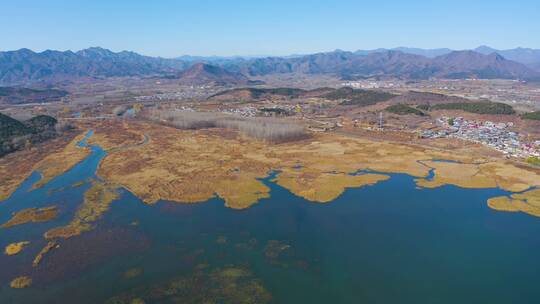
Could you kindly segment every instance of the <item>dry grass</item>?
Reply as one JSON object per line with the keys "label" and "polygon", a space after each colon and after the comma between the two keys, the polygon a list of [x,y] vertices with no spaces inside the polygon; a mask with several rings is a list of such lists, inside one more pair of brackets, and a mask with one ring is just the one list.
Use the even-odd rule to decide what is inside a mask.
{"label": "dry grass", "polygon": [[5,250],[5,254],[9,256],[18,254],[19,253],[31,242],[27,241],[22,241],[24,242],[19,242],[10,244],[6,246]]}
{"label": "dry grass", "polygon": [[536,189],[517,194],[513,194],[510,196],[503,196],[492,198],[488,200],[488,206],[493,209],[498,211],[515,212],[523,212],[533,216],[540,217],[540,189]]}
{"label": "dry grass", "polygon": [[36,208],[32,208],[24,209],[13,214],[12,218],[7,222],[0,226],[2,228],[9,228],[18,225],[29,223],[31,222],[36,223],[40,223],[49,221],[55,218],[58,214],[58,210],[56,206],[50,206],[52,207]]}
{"label": "dry grass", "polygon": [[60,246],[54,241],[49,241],[45,247],[38,253],[32,263],[33,268],[34,267],[37,267],[43,259],[46,254],[50,252],[50,250],[55,249],[53,248],[57,248]]}
{"label": "dry grass", "polygon": [[31,149],[24,150],[12,153],[0,158],[0,174],[1,178],[0,187],[0,201],[2,201],[9,198],[16,189],[35,169],[45,158],[52,154],[62,153],[62,151],[76,135],[76,132],[70,132],[62,136],[32,147]]}
{"label": "dry grass", "polygon": [[20,289],[29,287],[32,283],[32,279],[30,277],[26,276],[20,276],[22,277],[18,277],[11,281],[10,286],[12,288],[16,289]]}
{"label": "dry grass", "polygon": [[268,118],[247,118],[228,114],[205,112],[171,111],[153,110],[143,114],[148,119],[169,125],[180,129],[193,130],[207,128],[223,128],[236,130],[245,135],[260,140],[276,143],[293,141],[307,138],[307,133],[303,127],[297,124],[282,119]]}
{"label": "dry grass", "polygon": [[[134,140],[129,134],[133,131],[151,138],[147,144],[128,149],[112,150],[100,163],[98,175],[108,182],[122,186],[149,204],[162,200],[187,203],[203,202],[217,195],[222,198],[228,207],[240,209],[247,208],[270,195],[269,190],[259,179],[267,176],[270,171],[279,171],[275,181],[295,194],[315,202],[328,202],[339,196],[346,188],[371,185],[388,178],[379,174],[350,175],[360,170],[408,174],[418,178],[418,186],[437,187],[449,184],[469,188],[499,187],[510,192],[524,191],[530,187],[540,186],[540,176],[539,171],[521,167],[496,159],[481,158],[477,155],[469,153],[428,149],[415,146],[376,141],[360,138],[345,137],[334,134],[315,134],[308,140],[272,145],[265,141],[250,140],[223,136],[223,130],[213,129],[195,131],[183,130],[140,121],[129,121],[122,127],[110,122],[99,128],[95,128],[95,145],[112,142],[120,146]],[[78,220],[76,225],[69,225],[62,228],[55,237],[72,236],[92,227],[91,223]],[[434,162],[433,159],[444,159],[458,161],[459,163]],[[425,179],[432,168],[435,175],[432,180]],[[533,205],[532,200],[527,200],[528,205]]]}
{"label": "dry grass", "polygon": [[63,174],[90,155],[91,151],[89,148],[78,146],[78,143],[85,137],[86,133],[82,133],[76,137],[60,152],[49,154],[34,167],[34,170],[40,171],[42,178],[32,186],[38,188],[43,186],[51,180],[56,177]]}
{"label": "dry grass", "polygon": [[111,202],[118,198],[118,194],[115,189],[115,188],[105,183],[97,181],[93,181],[93,186],[86,191],[84,195],[84,203],[80,206],[71,222],[65,226],[57,227],[46,232],[44,236],[46,239],[63,238],[68,238],[79,235],[82,233],[93,229],[93,222],[97,221],[109,209]]}

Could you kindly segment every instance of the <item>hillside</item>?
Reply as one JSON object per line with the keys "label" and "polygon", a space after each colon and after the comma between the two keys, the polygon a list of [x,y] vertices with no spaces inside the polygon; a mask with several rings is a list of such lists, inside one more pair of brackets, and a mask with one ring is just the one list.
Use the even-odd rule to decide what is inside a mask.
{"label": "hillside", "polygon": [[321,97],[331,100],[339,100],[341,105],[346,105],[365,106],[372,105],[377,103],[386,101],[394,97],[395,95],[386,92],[370,90],[363,90],[355,89],[348,87],[344,87],[323,95]]}
{"label": "hillside", "polygon": [[53,130],[55,126],[58,122],[56,119],[50,116],[46,115],[38,115],[24,122],[27,126],[31,128],[33,131],[38,133]]}
{"label": "hillside", "polygon": [[347,105],[366,106],[389,100],[396,95],[380,91],[370,90],[361,90],[348,87],[343,87],[338,89],[328,88],[320,88],[311,90],[307,90],[295,88],[238,88],[229,90],[225,90],[209,97],[210,100],[221,101],[249,101],[272,100],[276,100],[300,98],[319,98],[337,101],[342,105]]}
{"label": "hillside", "polygon": [[309,92],[311,92],[302,89],[292,88],[237,88],[229,90],[225,90],[214,95],[209,97],[210,100],[229,101],[250,101],[269,100],[274,99],[293,98],[297,98],[303,96]]}
{"label": "hillside", "polygon": [[540,72],[540,62],[536,62],[538,63],[534,63],[529,66],[536,71]]}
{"label": "hillside", "polygon": [[460,79],[464,78],[501,79],[529,79],[538,77],[537,73],[524,65],[513,61],[508,60],[496,53],[492,53],[488,55],[484,55],[473,51],[454,51],[454,52],[434,58],[431,65],[434,69],[433,75],[439,77]]}
{"label": "hillside", "polygon": [[57,135],[55,128],[57,121],[55,118],[45,115],[40,115],[32,118],[24,122],[19,121],[1,113],[0,114],[0,157],[11,152],[22,149],[31,143],[41,142]]}
{"label": "hillside", "polygon": [[439,104],[431,106],[430,110],[464,110],[462,111],[478,114],[489,114],[506,115],[510,115],[515,114],[514,109],[509,105],[503,103],[493,102],[469,102],[465,103],[457,103]]}
{"label": "hillside", "polygon": [[446,95],[442,94],[428,92],[410,91],[409,92],[402,94],[392,98],[391,102],[398,104],[423,105],[428,105],[444,103],[469,102],[469,100],[465,98]]}
{"label": "hillside", "polygon": [[474,51],[487,55],[494,53],[500,54],[502,56],[507,59],[521,63],[527,65],[540,62],[540,50],[538,49],[524,48],[520,47],[512,49],[500,50],[496,49],[486,46],[481,46],[474,49]]}
{"label": "hillside", "polygon": [[58,101],[63,97],[68,95],[68,92],[62,90],[52,89],[35,89],[20,87],[0,87],[0,104],[13,104],[36,103],[41,103],[54,101]]}
{"label": "hillside", "polygon": [[540,121],[540,111],[534,111],[536,112],[531,112],[523,114],[520,116],[524,119],[532,120],[536,120]]}
{"label": "hillside", "polygon": [[29,134],[33,132],[33,129],[19,121],[1,113],[0,114],[0,142],[3,142],[8,139],[17,136],[21,136]]}
{"label": "hillside", "polygon": [[413,107],[403,104],[397,104],[389,106],[385,109],[388,112],[395,114],[402,115],[407,115],[411,114],[420,116],[424,116],[427,115],[423,112]]}
{"label": "hillside", "polygon": [[245,85],[249,83],[249,79],[241,73],[231,72],[221,67],[202,63],[196,63],[188,69],[178,74],[177,77],[181,85],[206,85],[210,84],[223,85]]}

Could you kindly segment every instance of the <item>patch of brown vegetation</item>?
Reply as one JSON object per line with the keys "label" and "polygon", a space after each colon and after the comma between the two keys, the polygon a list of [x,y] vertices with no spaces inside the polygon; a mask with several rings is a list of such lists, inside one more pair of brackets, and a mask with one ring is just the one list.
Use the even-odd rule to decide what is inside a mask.
{"label": "patch of brown vegetation", "polygon": [[37,267],[40,263],[46,254],[50,252],[49,251],[55,248],[58,248],[59,246],[56,242],[52,241],[51,241],[47,243],[47,244],[38,254],[33,261],[32,265],[33,267]]}
{"label": "patch of brown vegetation", "polygon": [[54,228],[48,231],[44,235],[46,239],[63,238],[69,238],[80,234],[93,228],[93,223],[99,219],[109,209],[110,205],[118,196],[114,186],[98,181],[93,181],[92,187],[87,190],[84,195],[84,201],[80,208],[77,211],[74,217],[68,225],[60,227]]}
{"label": "patch of brown vegetation", "polygon": [[491,161],[483,163],[454,163],[442,162],[424,161],[423,163],[434,169],[434,177],[432,180],[418,179],[417,184],[422,187],[433,188],[448,184],[454,185],[464,188],[493,188],[498,187],[504,190],[515,192],[523,191],[535,186],[540,186],[540,174],[536,171],[514,165],[514,164],[500,160],[501,161]]}
{"label": "patch of brown vegetation", "polygon": [[77,135],[76,131],[71,133],[66,133],[65,135],[34,146],[30,149],[20,151],[12,153],[0,158],[0,176],[2,176],[2,181],[0,184],[0,201],[8,199],[11,195],[24,180],[28,178],[35,169],[36,165],[39,163],[50,154],[60,153],[73,139]]}
{"label": "patch of brown vegetation", "polygon": [[19,242],[10,244],[6,246],[5,250],[5,254],[9,256],[15,255],[21,252],[30,242],[28,241],[22,241],[24,242]]}
{"label": "patch of brown vegetation", "polygon": [[488,200],[488,206],[494,210],[510,212],[523,212],[533,216],[540,217],[540,189],[536,189],[517,194],[513,194],[510,196],[503,196],[492,198]]}
{"label": "patch of brown vegetation", "polygon": [[12,218],[5,223],[0,226],[0,227],[5,228],[9,228],[18,225],[29,223],[31,222],[36,223],[46,222],[51,220],[55,218],[58,214],[58,210],[56,206],[49,206],[51,207],[37,208],[32,208],[24,209],[13,214]]}
{"label": "patch of brown vegetation", "polygon": [[270,303],[273,297],[259,278],[255,277],[250,270],[242,267],[228,266],[224,268],[211,269],[205,265],[200,265],[203,267],[197,267],[192,274],[187,275],[166,280],[154,285],[145,284],[109,299],[105,303],[125,304],[142,303],[253,303]]}
{"label": "patch of brown vegetation", "polygon": [[49,154],[43,159],[35,165],[34,170],[41,172],[42,178],[33,186],[37,188],[44,185],[54,178],[66,172],[87,157],[90,153],[90,149],[86,147],[79,147],[78,144],[85,136],[87,132],[85,132],[75,137],[63,150]]}
{"label": "patch of brown vegetation", "polygon": [[368,185],[372,185],[385,180],[389,179],[389,176],[380,174],[371,174],[353,175],[341,173],[323,173],[315,177],[298,172],[294,170],[288,170],[277,178],[277,183],[281,186],[291,190],[295,195],[300,196],[308,200],[321,203],[330,202],[337,198],[344,192],[346,188],[360,187]]}
{"label": "patch of brown vegetation", "polygon": [[128,270],[123,274],[124,279],[132,279],[141,275],[143,272],[142,268],[132,268]]}
{"label": "patch of brown vegetation", "polygon": [[[105,231],[98,228],[94,230],[84,233],[80,236],[62,240],[61,248],[51,250],[41,262],[38,267],[31,268],[32,277],[35,281],[48,286],[59,282],[63,282],[68,278],[83,276],[97,267],[100,267],[110,261],[111,257],[117,257],[127,255],[137,255],[147,253],[152,244],[148,236],[141,232],[138,232],[128,228],[110,228]],[[76,297],[73,301],[67,303],[77,303]],[[120,278],[122,273],[118,273]]]}
{"label": "patch of brown vegetation", "polygon": [[18,289],[26,288],[32,285],[32,280],[30,277],[26,276],[20,276],[22,277],[18,277],[11,281],[10,286],[11,288]]}
{"label": "patch of brown vegetation", "polygon": [[[144,141],[144,134],[137,130],[130,128],[128,122],[121,120],[112,120],[105,122],[98,122],[96,125],[92,126],[94,133],[88,140],[88,144],[95,145],[98,143],[101,148],[105,150],[109,150],[119,148],[126,146],[136,145]],[[115,136],[111,136],[114,132]]]}

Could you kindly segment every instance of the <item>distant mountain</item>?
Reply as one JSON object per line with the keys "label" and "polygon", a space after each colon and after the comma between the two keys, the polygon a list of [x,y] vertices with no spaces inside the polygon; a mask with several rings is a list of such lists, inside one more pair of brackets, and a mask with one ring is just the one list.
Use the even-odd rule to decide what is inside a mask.
{"label": "distant mountain", "polygon": [[492,79],[496,78],[509,79],[527,79],[540,76],[536,72],[522,64],[506,59],[498,53],[492,53],[488,55],[484,55],[480,53],[472,51],[454,51],[454,52],[434,58],[432,64],[435,69],[434,75],[438,77],[453,78],[477,78]]}
{"label": "distant mountain", "polygon": [[[540,49],[522,48],[520,47],[512,49],[500,50],[483,45],[471,50],[486,55],[497,53],[509,60],[515,61],[527,65],[536,65],[540,64]],[[396,47],[398,48],[386,49],[382,48],[371,50],[359,50],[354,52],[355,54],[362,55],[367,55],[373,53],[392,51],[398,51],[409,54],[419,55],[430,58],[434,58],[439,56],[446,55],[456,50],[454,50],[447,48],[427,49],[403,47]]]}
{"label": "distant mountain", "polygon": [[438,56],[445,55],[451,52],[452,52],[452,50],[448,48],[425,49],[418,48],[398,47],[393,49],[393,50],[400,51],[405,53],[419,55],[424,56],[429,58],[433,58]]}
{"label": "distant mountain", "polygon": [[395,47],[397,48],[387,49],[382,48],[371,50],[359,50],[355,51],[355,54],[362,55],[368,55],[373,53],[377,53],[389,51],[397,51],[402,52],[408,54],[418,55],[426,57],[431,58],[447,54],[453,51],[453,50],[447,48],[427,49],[416,48],[402,47]]}
{"label": "distant mountain", "polygon": [[528,65],[534,70],[540,72],[540,62],[539,63]]}
{"label": "distant mountain", "polygon": [[430,59],[420,55],[408,54],[398,51],[385,51],[383,52],[373,53],[363,56],[357,56],[351,61],[342,65],[340,69],[340,74],[347,79],[353,79],[358,76],[363,77],[383,77],[388,76],[405,78],[420,79],[427,78],[431,76],[429,69]]}
{"label": "distant mountain", "polygon": [[514,61],[528,65],[533,64],[540,64],[540,49],[523,48],[519,47],[519,48],[503,50],[499,50],[486,46],[481,46],[473,50],[486,55],[493,53],[497,53],[501,55],[505,58]]}
{"label": "distant mountain", "polygon": [[183,85],[206,85],[210,84],[223,85],[246,85],[249,83],[249,79],[241,73],[228,71],[222,67],[201,63],[196,63],[186,70],[178,74],[179,83]]}
{"label": "distant mountain", "polygon": [[[354,79],[370,77],[396,77],[406,79],[451,78],[475,78],[540,79],[540,72],[533,70],[540,65],[535,63],[537,50],[519,49],[499,51],[486,47],[480,47],[475,51],[451,51],[447,49],[436,49],[428,50],[401,47],[394,50],[379,49],[375,50],[350,52],[339,50],[329,52],[298,56],[257,58],[225,57],[184,57],[184,59],[168,59],[144,56],[133,52],[124,51],[116,53],[106,49],[94,47],[75,52],[69,51],[46,51],[38,53],[25,49],[0,53],[0,85],[28,85],[37,82],[52,83],[80,78],[90,78],[175,75],[185,84],[195,85],[210,83],[233,85],[250,84],[246,76],[257,76],[284,73],[323,74],[337,75],[343,79]],[[533,62],[527,67],[515,61],[508,60],[504,54],[508,54],[524,62]]]}
{"label": "distant mountain", "polygon": [[21,49],[16,51],[0,52],[0,85],[26,84],[38,81],[56,81],[78,77],[111,77],[136,76],[163,73],[185,68],[187,64],[179,60],[149,57],[126,51],[116,53],[102,48],[94,47],[76,52],[68,51],[53,51],[49,50],[39,53],[26,49]]}
{"label": "distant mountain", "polygon": [[241,64],[238,69],[249,75],[262,75],[280,73],[334,74],[346,79],[353,79],[369,77],[397,77],[407,79],[449,78],[485,78],[492,79],[496,78],[513,79],[540,79],[539,73],[519,63],[508,60],[497,54],[485,55],[471,51],[456,51],[433,58],[391,50],[360,55],[355,53],[338,50],[330,53],[321,53],[294,58],[283,58],[275,57],[254,59]]}

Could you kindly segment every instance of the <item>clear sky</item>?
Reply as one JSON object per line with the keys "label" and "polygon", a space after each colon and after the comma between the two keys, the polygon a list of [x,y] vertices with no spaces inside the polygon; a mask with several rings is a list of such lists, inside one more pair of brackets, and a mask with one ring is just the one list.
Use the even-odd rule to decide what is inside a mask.
{"label": "clear sky", "polygon": [[99,46],[116,51],[131,50],[147,55],[173,57],[185,54],[198,55],[281,55],[327,51],[338,49],[351,50],[403,46],[427,48],[447,47],[455,49],[464,49],[487,45],[497,48],[531,47],[540,49],[540,0],[488,1],[477,0],[427,1],[402,0],[340,1],[298,0],[274,1],[252,0],[191,1],[139,0],[64,0],[2,0],[0,4],[0,50],[12,50],[25,47],[39,52],[46,49],[77,50],[91,46]]}

